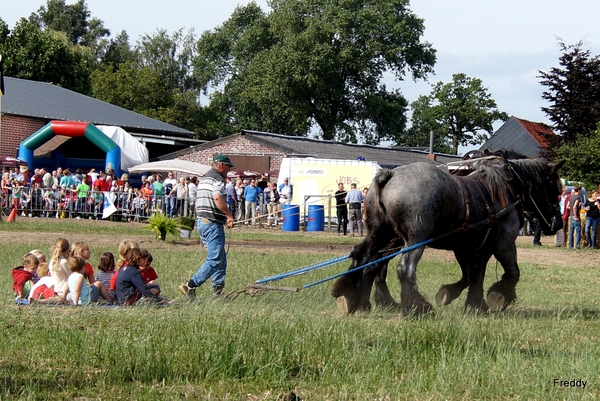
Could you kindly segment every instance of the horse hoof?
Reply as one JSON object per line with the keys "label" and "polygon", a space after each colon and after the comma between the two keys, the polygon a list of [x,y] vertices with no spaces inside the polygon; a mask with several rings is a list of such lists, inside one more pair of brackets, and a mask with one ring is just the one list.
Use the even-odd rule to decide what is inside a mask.
{"label": "horse hoof", "polygon": [[404,317],[409,316],[419,316],[429,314],[433,314],[434,312],[433,306],[430,303],[426,302],[427,303],[414,304],[409,308],[403,308],[402,310],[402,314]]}
{"label": "horse hoof", "polygon": [[336,306],[337,308],[343,316],[346,316],[351,313],[349,310],[348,300],[345,296],[341,296],[337,298],[336,299]]}
{"label": "horse hoof", "polygon": [[445,288],[440,288],[436,295],[436,302],[438,306],[443,306],[447,305],[451,303],[449,291]]}
{"label": "horse hoof", "polygon": [[494,312],[498,312],[502,311],[506,308],[507,304],[506,300],[503,294],[499,292],[490,292],[487,296],[487,304],[489,308],[489,311]]}

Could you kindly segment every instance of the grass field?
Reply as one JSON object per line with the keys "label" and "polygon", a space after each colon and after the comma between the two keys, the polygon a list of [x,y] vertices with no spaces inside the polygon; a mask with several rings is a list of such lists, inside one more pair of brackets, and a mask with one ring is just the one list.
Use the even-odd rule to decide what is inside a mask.
{"label": "grass field", "polygon": [[[206,252],[199,245],[156,241],[152,234],[130,225],[20,219],[17,223],[0,223],[0,234],[13,240],[2,243],[0,286],[0,399],[51,400],[187,399],[192,400],[283,400],[293,392],[304,400],[492,400],[600,399],[600,312],[598,268],[555,267],[550,257],[540,264],[522,264],[517,303],[503,313],[494,315],[464,315],[462,308],[463,297],[449,307],[437,308],[433,317],[403,319],[383,309],[342,318],[329,294],[331,282],[295,293],[272,293],[259,297],[238,296],[233,302],[212,297],[208,285],[198,290],[199,299],[192,304],[182,299],[176,287],[194,273]],[[115,252],[122,238],[135,238],[152,252],[164,294],[176,302],[165,308],[19,307],[13,305],[10,270],[29,249],[38,248],[48,252],[57,236],[90,242],[93,266],[103,251]],[[265,250],[231,246],[226,290],[242,289],[245,285],[265,276],[327,260],[341,254],[313,251],[310,246],[292,251],[267,247],[273,241],[350,243],[354,239],[268,231],[238,234],[235,229],[231,239],[258,238],[266,242]],[[427,259],[427,252],[419,267],[419,288],[432,301],[440,284],[455,281],[460,271],[455,262]],[[347,269],[348,263],[342,263],[306,275],[278,281],[276,285],[299,286]],[[586,381],[586,388],[555,385],[555,379]],[[489,265],[485,288],[496,280],[496,265]],[[398,295],[398,282],[390,272],[389,283],[393,294]]]}

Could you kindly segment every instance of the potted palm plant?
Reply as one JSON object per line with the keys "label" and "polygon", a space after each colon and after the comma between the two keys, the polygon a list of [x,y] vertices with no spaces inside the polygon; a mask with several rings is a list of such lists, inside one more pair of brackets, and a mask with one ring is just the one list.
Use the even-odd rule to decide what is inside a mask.
{"label": "potted palm plant", "polygon": [[156,237],[161,239],[163,242],[166,238],[166,235],[169,234],[175,235],[179,234],[180,224],[176,219],[172,219],[163,214],[155,213],[148,220],[149,225],[149,229],[155,233]]}

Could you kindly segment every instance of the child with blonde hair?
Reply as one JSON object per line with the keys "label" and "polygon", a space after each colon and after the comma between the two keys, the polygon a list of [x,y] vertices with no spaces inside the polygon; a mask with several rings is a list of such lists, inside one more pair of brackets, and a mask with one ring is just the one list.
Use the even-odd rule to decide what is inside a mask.
{"label": "child with blonde hair", "polygon": [[21,266],[17,267],[12,270],[13,282],[13,289],[15,292],[16,297],[15,302],[19,304],[28,304],[27,300],[31,289],[34,285],[32,281],[33,277],[33,273],[38,269],[39,262],[36,256],[30,253],[28,253],[23,257]]}
{"label": "child with blonde hair", "polygon": [[139,249],[139,245],[136,241],[132,240],[123,240],[120,244],[118,250],[119,255],[119,259],[116,265],[116,272],[111,279],[109,288],[111,292],[116,292],[116,284],[119,271],[125,263],[125,256],[129,250],[136,248]]}
{"label": "child with blonde hair", "polygon": [[67,280],[71,273],[67,259],[70,255],[70,245],[67,239],[62,238],[58,238],[55,243],[52,252],[52,256],[49,263],[49,267],[50,273],[54,280],[54,289],[57,294],[64,297],[64,293],[68,292]]}
{"label": "child with blonde hair", "polygon": [[[33,250],[29,252],[37,257],[40,265],[46,262],[46,256],[44,252],[40,250]],[[34,274],[33,281],[35,283],[37,283],[40,277],[41,277],[38,272],[37,270]]]}
{"label": "child with blonde hair", "polygon": [[54,279],[50,275],[47,261],[39,264],[37,271],[39,278],[38,282],[33,286],[28,297],[30,302],[50,303],[60,303],[65,300],[54,291]]}
{"label": "child with blonde hair", "polygon": [[86,242],[75,242],[72,247],[72,251],[71,255],[81,257],[85,262],[84,269],[82,273],[87,280],[92,284],[96,281],[93,268],[90,263],[87,262],[91,256],[90,248]]}
{"label": "child with blonde hair", "polygon": [[100,281],[96,281],[92,284],[86,285],[83,273],[84,269],[85,261],[81,256],[70,256],[68,259],[68,263],[69,267],[72,272],[68,279],[68,289],[69,293],[67,299],[71,301],[75,305],[83,306],[99,300],[100,296],[109,302],[113,302],[113,297],[109,294]]}

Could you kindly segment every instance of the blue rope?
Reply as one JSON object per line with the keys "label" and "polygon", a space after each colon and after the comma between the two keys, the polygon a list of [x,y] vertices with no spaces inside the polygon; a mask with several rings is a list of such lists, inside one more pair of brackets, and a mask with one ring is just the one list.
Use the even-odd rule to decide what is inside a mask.
{"label": "blue rope", "polygon": [[303,274],[307,272],[321,268],[329,265],[337,263],[349,258],[351,255],[346,255],[344,256],[338,257],[318,264],[295,270],[264,278],[256,281],[255,284],[264,284],[272,281],[276,281],[285,278],[289,277]]}
{"label": "blue rope", "polygon": [[329,277],[303,286],[303,289],[309,288],[330,280],[352,273],[363,269],[374,264],[387,260],[391,259],[398,255],[415,249],[426,245],[434,241],[434,239],[428,239],[428,240],[412,245],[399,251],[363,265]]}

